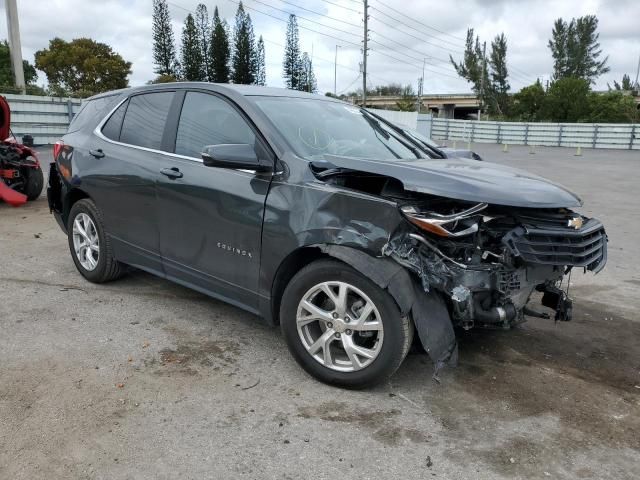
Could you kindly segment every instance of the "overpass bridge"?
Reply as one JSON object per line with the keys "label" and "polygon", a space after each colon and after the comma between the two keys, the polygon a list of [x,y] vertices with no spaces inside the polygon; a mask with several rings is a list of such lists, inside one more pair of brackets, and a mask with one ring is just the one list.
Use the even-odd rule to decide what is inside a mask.
{"label": "overpass bridge", "polygon": [[[462,94],[427,94],[422,96],[421,101],[421,112],[426,113],[432,113],[436,118],[457,119],[467,119],[470,114],[476,114],[479,107],[478,97],[471,93],[464,93]],[[403,96],[367,96],[367,107],[393,110],[397,110],[397,102],[404,100]],[[362,97],[349,97],[345,100],[357,105],[362,105]],[[634,97],[640,110],[640,93]]]}

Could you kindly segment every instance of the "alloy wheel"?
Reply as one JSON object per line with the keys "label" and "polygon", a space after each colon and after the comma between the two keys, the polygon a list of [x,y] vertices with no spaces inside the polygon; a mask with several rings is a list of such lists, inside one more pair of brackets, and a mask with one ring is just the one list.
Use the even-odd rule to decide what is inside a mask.
{"label": "alloy wheel", "polygon": [[100,249],[98,233],[94,223],[90,216],[85,213],[79,213],[75,218],[73,224],[73,243],[76,256],[83,268],[89,271],[93,271],[98,265]]}
{"label": "alloy wheel", "polygon": [[332,370],[343,372],[352,372],[366,368],[376,359],[381,350],[384,332],[381,316],[373,301],[363,292],[354,286],[342,281],[328,281],[316,285],[307,291],[299,303],[296,316],[297,330],[301,341],[308,353],[319,363]]}

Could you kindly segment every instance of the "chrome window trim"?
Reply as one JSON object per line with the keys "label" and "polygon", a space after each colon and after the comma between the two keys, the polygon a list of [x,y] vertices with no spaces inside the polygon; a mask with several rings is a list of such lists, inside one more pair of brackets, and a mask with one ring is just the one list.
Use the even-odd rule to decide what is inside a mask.
{"label": "chrome window trim", "polygon": [[[153,153],[156,153],[199,163],[203,164],[203,160],[199,158],[176,154],[171,152],[144,147],[113,140],[108,138],[102,133],[102,129],[107,122],[119,107],[124,103],[131,98],[131,96],[127,96],[114,107],[100,122],[96,127],[93,132],[100,139],[109,143],[125,147],[132,148]],[[228,170],[239,172],[256,174],[257,170],[237,169],[230,169]]]}

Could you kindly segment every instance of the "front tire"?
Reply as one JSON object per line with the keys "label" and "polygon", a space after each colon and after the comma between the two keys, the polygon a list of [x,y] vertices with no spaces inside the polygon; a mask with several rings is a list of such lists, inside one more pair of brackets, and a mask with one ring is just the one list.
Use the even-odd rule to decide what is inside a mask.
{"label": "front tire", "polygon": [[385,291],[346,264],[333,260],[320,260],[305,267],[292,278],[284,292],[281,304],[280,317],[281,328],[289,349],[296,360],[309,374],[326,383],[348,388],[363,388],[384,381],[394,373],[405,358],[413,339],[413,326],[408,317],[402,315],[393,298]]}
{"label": "front tire", "polygon": [[75,203],[70,210],[67,227],[69,248],[75,265],[79,272],[88,280],[94,283],[102,283],[114,280],[120,277],[124,270],[123,266],[114,258],[109,240],[106,234],[101,214],[91,199],[82,199]]}
{"label": "front tire", "polygon": [[21,172],[25,181],[24,182],[23,192],[27,197],[28,201],[35,201],[41,194],[43,189],[44,181],[43,173],[40,167],[35,168],[25,167]]}

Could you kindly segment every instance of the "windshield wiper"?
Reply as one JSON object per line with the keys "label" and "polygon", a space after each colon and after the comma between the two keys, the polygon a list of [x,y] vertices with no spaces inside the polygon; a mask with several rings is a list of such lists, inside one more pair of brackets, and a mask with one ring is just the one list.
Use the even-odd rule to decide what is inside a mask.
{"label": "windshield wiper", "polygon": [[385,139],[391,136],[406,148],[410,150],[417,158],[423,158],[421,151],[414,142],[406,140],[406,135],[402,133],[400,129],[383,121],[383,123],[391,128],[391,132],[380,125],[380,117],[364,109],[360,109],[364,117],[375,128],[386,133]]}
{"label": "windshield wiper", "polygon": [[417,148],[431,158],[432,154],[439,158],[446,158],[446,155],[440,150],[417,139],[409,134],[402,128],[388,121],[382,117],[376,114],[363,109],[363,111],[380,121],[407,140]]}

